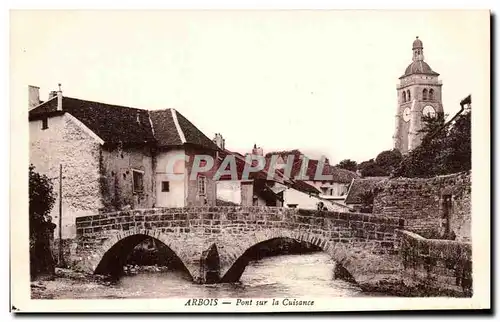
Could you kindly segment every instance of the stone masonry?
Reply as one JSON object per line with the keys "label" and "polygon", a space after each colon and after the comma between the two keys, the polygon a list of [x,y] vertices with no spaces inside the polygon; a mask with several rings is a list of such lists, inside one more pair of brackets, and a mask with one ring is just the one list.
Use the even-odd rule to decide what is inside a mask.
{"label": "stone masonry", "polygon": [[447,195],[451,201],[449,213],[450,228],[456,235],[456,241],[470,242],[471,238],[471,172],[463,172],[456,174],[426,178],[396,178],[379,183],[375,190],[373,213],[378,215],[389,216],[397,216],[405,219],[406,225],[405,229],[423,235],[431,235],[440,229],[443,221],[443,200]]}
{"label": "stone masonry", "polygon": [[436,295],[461,296],[472,296],[472,245],[469,243],[447,240],[426,239],[414,233],[402,231],[400,240],[401,244],[400,248],[403,265],[402,279],[408,288],[417,288],[427,296]]}
{"label": "stone masonry", "polygon": [[[395,217],[375,216],[369,214],[315,211],[274,207],[189,207],[187,208],[161,208],[125,211],[76,218],[78,245],[74,262],[83,271],[102,274],[117,272],[121,270],[127,255],[138,243],[150,236],[164,243],[181,261],[195,282],[226,282],[237,281],[243,272],[247,262],[245,252],[254,246],[276,238],[292,238],[299,241],[307,241],[322,248],[361,286],[390,278],[402,270],[397,248],[397,230],[404,228],[404,220]],[[215,258],[207,259],[208,254]],[[210,279],[206,278],[210,271]]]}

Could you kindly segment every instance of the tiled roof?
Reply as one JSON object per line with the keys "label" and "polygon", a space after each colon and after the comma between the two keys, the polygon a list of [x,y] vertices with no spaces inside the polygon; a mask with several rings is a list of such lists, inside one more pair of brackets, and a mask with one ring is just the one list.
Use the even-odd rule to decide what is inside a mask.
{"label": "tiled roof", "polygon": [[[319,194],[320,192],[318,189],[304,181],[296,180],[291,180],[283,175],[283,171],[279,169],[275,169],[276,175],[274,177],[275,181],[289,186],[294,189],[308,194]],[[238,179],[241,180],[245,165],[247,164],[245,157],[235,152],[232,152],[226,149],[226,150],[219,152],[219,162],[216,166],[218,167],[226,156],[231,154],[235,156]],[[268,174],[270,170],[270,159],[266,159],[266,164],[263,170],[256,172],[251,172],[248,179],[252,179],[262,181],[267,181]],[[219,180],[231,180],[230,175],[223,175]]]}
{"label": "tiled roof", "polygon": [[[359,175],[354,172],[336,167],[325,163],[323,167],[322,175],[330,175],[334,178],[331,181],[342,183],[350,183],[354,179],[359,178]],[[306,175],[311,181],[322,181],[322,179],[315,179],[317,169],[319,162],[318,160],[314,160],[310,159],[312,160],[308,160]],[[300,174],[303,159],[299,159],[293,164],[291,176],[294,178],[298,177]]]}
{"label": "tiled roof", "polygon": [[[216,150],[217,146],[188,120],[176,110],[170,109],[154,111],[108,104],[67,97],[63,97],[62,104],[62,110],[71,114],[107,143],[154,143],[160,146],[180,145],[184,143],[197,145]],[[57,98],[54,98],[29,111],[30,119],[37,118],[57,110]],[[174,117],[178,120],[179,130],[175,124]],[[185,139],[185,143],[181,139],[180,129]]]}
{"label": "tiled roof", "polygon": [[219,150],[216,144],[202,133],[199,129],[180,113],[174,109],[175,114],[176,113],[179,125],[185,137],[187,143],[193,144],[206,147],[215,150]]}
{"label": "tiled roof", "polygon": [[180,137],[174,121],[172,116],[172,112],[169,108],[165,110],[156,110],[149,113],[155,132],[154,134],[160,146],[182,145],[183,143]]}
{"label": "tiled roof", "polygon": [[285,159],[285,163],[286,161],[286,157],[291,154],[294,155],[295,158],[298,159],[302,153],[300,150],[296,149],[293,150],[277,151],[267,153],[265,156],[266,160],[267,158],[271,158],[272,155],[278,155]]}
{"label": "tiled roof", "polygon": [[[231,155],[235,157],[236,168],[236,172],[239,180],[241,180],[246,163],[247,165],[246,157],[245,157],[238,153],[230,151],[226,149],[223,151],[219,151],[219,158],[215,167],[219,168],[221,164],[226,157],[226,156]],[[249,178],[245,178],[250,180],[254,179],[267,180],[268,175],[269,171],[269,166],[266,162],[264,169],[257,172],[249,172]],[[273,177],[276,181],[281,182],[284,180],[281,173],[276,169],[277,176]],[[220,180],[231,180],[231,176],[229,174],[220,176]],[[225,169],[221,169],[222,172]]]}
{"label": "tiled roof", "polygon": [[298,180],[293,180],[291,187],[296,190],[299,191],[309,194],[313,194],[317,195],[321,193],[317,188],[309,184],[304,181]]}
{"label": "tiled roof", "polygon": [[376,184],[382,181],[387,180],[387,177],[368,177],[370,178],[354,179],[350,186],[345,200],[345,204],[359,204],[363,202],[362,199],[363,194],[372,190],[375,188]]}

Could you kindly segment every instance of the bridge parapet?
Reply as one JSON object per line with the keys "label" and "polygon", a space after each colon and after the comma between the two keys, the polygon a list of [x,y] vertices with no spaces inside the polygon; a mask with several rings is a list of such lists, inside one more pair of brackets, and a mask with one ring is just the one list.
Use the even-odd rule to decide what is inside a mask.
{"label": "bridge parapet", "polygon": [[402,275],[405,285],[411,288],[417,288],[429,294],[437,294],[455,296],[472,296],[472,247],[471,243],[451,240],[427,239],[415,233],[402,230],[397,232],[399,237],[400,245],[399,245],[403,268]]}
{"label": "bridge parapet", "polygon": [[192,229],[205,228],[202,232],[206,234],[220,234],[222,229],[239,232],[250,226],[260,226],[268,228],[287,228],[318,231],[325,230],[339,233],[337,239],[350,238],[360,238],[381,240],[385,238],[393,238],[395,229],[404,228],[404,219],[360,213],[319,211],[278,207],[235,207],[222,206],[218,207],[155,208],[113,212],[76,218],[77,235],[93,237],[105,234],[109,231],[125,231],[131,229],[160,229],[166,233],[190,233]]}

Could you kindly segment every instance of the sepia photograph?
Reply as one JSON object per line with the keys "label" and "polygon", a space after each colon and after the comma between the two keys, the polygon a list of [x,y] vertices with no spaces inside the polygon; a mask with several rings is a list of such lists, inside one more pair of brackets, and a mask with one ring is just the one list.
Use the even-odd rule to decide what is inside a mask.
{"label": "sepia photograph", "polygon": [[88,10],[10,10],[11,210],[11,312],[250,312],[475,309],[490,309],[490,12],[486,10]]}

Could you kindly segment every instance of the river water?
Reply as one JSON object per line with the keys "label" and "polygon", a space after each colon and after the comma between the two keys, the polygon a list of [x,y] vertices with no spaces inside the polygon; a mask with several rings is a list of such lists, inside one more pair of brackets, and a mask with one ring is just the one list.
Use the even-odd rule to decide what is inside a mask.
{"label": "river water", "polygon": [[141,273],[131,276],[124,276],[115,284],[109,286],[89,287],[82,291],[75,292],[73,288],[60,289],[56,297],[61,298],[214,298],[239,298],[322,297],[347,297],[370,296],[380,296],[382,294],[364,293],[352,284],[339,280],[332,280],[334,264],[328,254],[320,252],[306,254],[294,255],[283,255],[263,258],[249,263],[242,276],[239,283],[204,285],[195,284],[189,281],[181,272]]}

